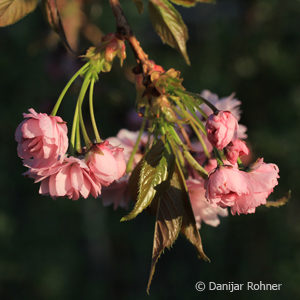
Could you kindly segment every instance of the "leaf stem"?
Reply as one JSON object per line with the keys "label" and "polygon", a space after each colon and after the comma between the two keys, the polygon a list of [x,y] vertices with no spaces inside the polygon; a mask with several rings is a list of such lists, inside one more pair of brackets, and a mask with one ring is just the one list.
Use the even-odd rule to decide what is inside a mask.
{"label": "leaf stem", "polygon": [[88,62],[77,71],[72,77],[64,88],[59,97],[51,113],[51,116],[55,116],[65,95],[69,88],[79,75],[83,74],[85,72],[89,65],[89,62]]}

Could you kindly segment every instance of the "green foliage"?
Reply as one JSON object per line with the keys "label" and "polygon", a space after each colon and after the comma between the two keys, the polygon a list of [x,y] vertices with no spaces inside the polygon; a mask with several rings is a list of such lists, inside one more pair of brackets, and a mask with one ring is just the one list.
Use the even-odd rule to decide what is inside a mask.
{"label": "green foliage", "polygon": [[196,5],[198,1],[199,2],[210,3],[215,3],[215,0],[169,0],[175,4],[180,5],[187,7],[191,7]]}
{"label": "green foliage", "polygon": [[162,140],[158,140],[144,157],[141,164],[141,170],[139,176],[139,182],[138,195],[137,200],[133,209],[130,213],[122,218],[121,221],[127,221],[133,219],[147,207],[150,205],[157,192],[162,193],[165,186],[165,182],[168,176],[173,159],[173,157],[167,150]]}
{"label": "green foliage", "polygon": [[38,3],[38,0],[0,0],[0,27],[2,27],[10,25],[15,23],[24,17],[35,9]]}
{"label": "green foliage", "polygon": [[177,49],[183,56],[188,66],[190,63],[186,48],[186,42],[188,39],[188,30],[181,16],[171,3],[167,0],[149,0],[149,12],[151,21],[155,30],[160,37],[163,43],[165,43],[172,47]]}

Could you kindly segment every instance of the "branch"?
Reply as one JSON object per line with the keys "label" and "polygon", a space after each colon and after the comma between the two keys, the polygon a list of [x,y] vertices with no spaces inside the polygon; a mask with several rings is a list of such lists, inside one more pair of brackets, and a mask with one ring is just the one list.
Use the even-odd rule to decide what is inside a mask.
{"label": "branch", "polygon": [[124,39],[128,41],[133,51],[137,61],[139,65],[141,65],[144,75],[148,73],[153,67],[153,64],[149,61],[148,56],[144,51],[140,45],[140,43],[137,39],[133,33],[121,7],[119,0],[109,0],[114,15],[116,20],[117,28],[117,33],[121,39]]}

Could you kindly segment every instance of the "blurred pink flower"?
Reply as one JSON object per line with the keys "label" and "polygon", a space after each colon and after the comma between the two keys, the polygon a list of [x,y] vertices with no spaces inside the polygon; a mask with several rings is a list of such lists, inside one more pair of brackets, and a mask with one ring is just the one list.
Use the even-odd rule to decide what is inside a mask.
{"label": "blurred pink flower", "polygon": [[118,147],[115,147],[110,144],[108,140],[101,143],[96,144],[92,147],[86,156],[86,162],[91,171],[100,184],[104,186],[108,186],[114,181],[120,178],[124,175],[126,168],[126,163],[124,158],[123,149]]}
{"label": "blurred pink flower", "polygon": [[237,133],[238,123],[236,118],[228,111],[220,111],[216,114],[211,114],[207,120],[206,125],[207,137],[210,143],[215,147],[220,150],[227,146],[231,141],[237,138]]}
{"label": "blurred pink flower", "polygon": [[218,206],[214,206],[209,203],[205,197],[204,181],[202,178],[196,179],[189,178],[186,182],[193,211],[195,217],[196,223],[198,230],[201,226],[202,221],[207,224],[211,226],[218,226],[220,222],[219,217],[220,216],[224,217],[228,215],[228,212],[226,208],[222,208]]}
{"label": "blurred pink flower", "polygon": [[249,150],[247,146],[246,147],[246,143],[238,139],[237,139],[229,143],[229,144],[226,148],[225,154],[227,159],[231,164],[235,164],[240,156],[247,155],[249,154]]}
{"label": "blurred pink flower", "polygon": [[15,134],[15,139],[18,143],[17,151],[20,158],[24,159],[24,164],[29,167],[42,167],[49,166],[57,161],[62,159],[68,148],[67,126],[64,121],[58,116],[50,116],[44,113],[36,113],[34,109],[29,109],[29,114],[23,114],[25,120],[18,125]]}
{"label": "blurred pink flower", "polygon": [[40,176],[36,177],[36,182],[41,181],[39,192],[40,194],[49,195],[54,198],[66,196],[70,199],[77,200],[81,196],[87,198],[91,193],[94,198],[98,197],[101,193],[101,185],[97,184],[94,178],[85,162],[81,159],[71,156],[65,158],[63,162],[55,165],[52,169],[48,169],[48,175],[45,167],[43,171],[43,175],[41,172]]}

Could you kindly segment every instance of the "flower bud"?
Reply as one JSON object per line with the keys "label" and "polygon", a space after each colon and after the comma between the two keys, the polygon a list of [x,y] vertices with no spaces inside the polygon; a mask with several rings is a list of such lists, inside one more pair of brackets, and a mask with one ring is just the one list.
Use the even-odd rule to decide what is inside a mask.
{"label": "flower bud", "polygon": [[206,125],[207,137],[210,143],[215,147],[220,150],[227,146],[231,141],[236,139],[237,135],[238,123],[235,117],[228,111],[220,111],[216,114],[211,114],[207,120]]}

